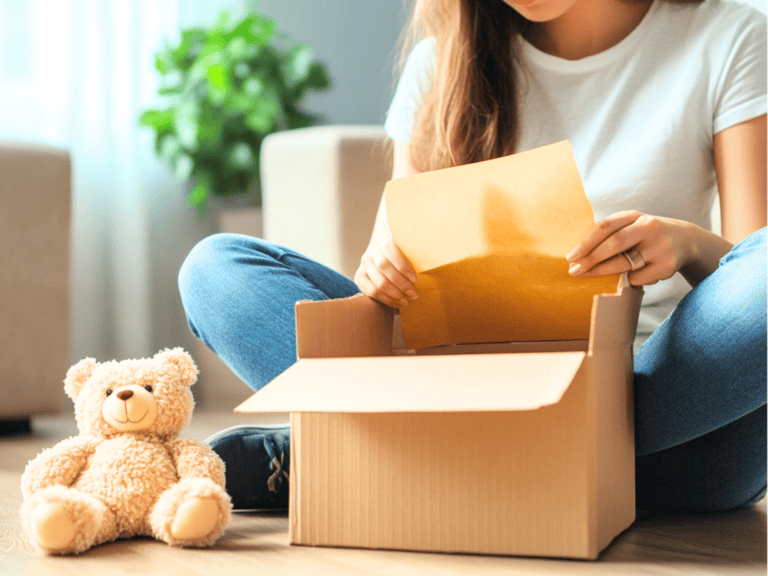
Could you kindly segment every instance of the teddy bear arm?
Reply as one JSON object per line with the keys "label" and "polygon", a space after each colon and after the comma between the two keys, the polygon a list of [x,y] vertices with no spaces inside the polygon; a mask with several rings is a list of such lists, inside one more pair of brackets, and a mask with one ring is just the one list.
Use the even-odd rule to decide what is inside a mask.
{"label": "teddy bear arm", "polygon": [[21,483],[22,493],[25,499],[41,488],[57,485],[70,486],[85,467],[89,457],[94,451],[98,443],[92,438],[84,436],[76,436],[62,441],[50,448],[45,450],[28,463],[22,476]]}
{"label": "teddy bear arm", "polygon": [[217,484],[223,487],[225,482],[224,465],[220,458],[208,445],[194,440],[177,438],[166,443],[166,447],[174,460],[179,478],[208,478]]}

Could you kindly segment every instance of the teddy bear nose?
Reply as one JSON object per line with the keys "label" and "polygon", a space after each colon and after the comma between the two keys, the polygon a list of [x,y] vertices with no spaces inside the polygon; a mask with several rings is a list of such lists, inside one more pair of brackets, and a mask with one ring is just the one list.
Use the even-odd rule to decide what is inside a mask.
{"label": "teddy bear nose", "polygon": [[119,399],[124,401],[127,400],[133,396],[134,392],[131,390],[123,390],[118,393],[117,396]]}

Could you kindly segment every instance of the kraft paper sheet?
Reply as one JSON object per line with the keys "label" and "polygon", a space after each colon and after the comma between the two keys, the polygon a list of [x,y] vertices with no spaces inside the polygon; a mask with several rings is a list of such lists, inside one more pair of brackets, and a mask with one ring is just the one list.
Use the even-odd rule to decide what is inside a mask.
{"label": "kraft paper sheet", "polygon": [[596,225],[569,142],[565,141],[493,160],[409,176],[388,182],[384,192],[390,228],[396,245],[412,265],[419,279],[414,286],[418,296],[399,312],[407,347],[413,349],[452,344],[491,342],[588,339],[593,295],[616,292],[618,275],[596,278],[570,277],[565,255]]}

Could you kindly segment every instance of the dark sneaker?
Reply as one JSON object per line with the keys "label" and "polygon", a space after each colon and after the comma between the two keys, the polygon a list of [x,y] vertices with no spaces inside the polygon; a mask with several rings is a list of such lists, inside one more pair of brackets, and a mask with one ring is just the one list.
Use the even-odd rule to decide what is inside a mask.
{"label": "dark sneaker", "polygon": [[290,425],[269,425],[255,426],[242,425],[224,429],[204,441],[223,459],[225,466],[226,490],[231,498],[234,509],[287,509],[290,460]]}

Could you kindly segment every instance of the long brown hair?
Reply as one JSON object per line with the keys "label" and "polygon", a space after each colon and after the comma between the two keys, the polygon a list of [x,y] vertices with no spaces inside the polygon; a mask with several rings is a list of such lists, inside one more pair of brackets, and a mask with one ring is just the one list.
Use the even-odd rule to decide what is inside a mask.
{"label": "long brown hair", "polygon": [[[421,172],[486,160],[514,153],[516,149],[518,128],[516,93],[521,63],[516,37],[523,34],[530,23],[502,0],[415,0],[409,21],[400,40],[400,57],[396,72],[402,70],[407,57],[418,42],[426,38],[434,38],[436,59],[430,87],[422,95],[422,104],[415,118],[410,153],[413,168]],[[676,3],[700,2],[701,0],[670,0]]]}

